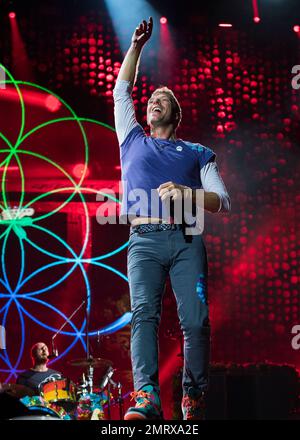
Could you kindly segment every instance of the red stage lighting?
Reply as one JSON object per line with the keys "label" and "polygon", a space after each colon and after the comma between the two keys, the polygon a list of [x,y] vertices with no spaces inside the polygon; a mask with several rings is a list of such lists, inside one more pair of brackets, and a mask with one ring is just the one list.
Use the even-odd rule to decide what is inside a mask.
{"label": "red stage lighting", "polygon": [[12,11],[11,12],[10,11],[8,15],[10,19],[14,19],[16,17],[16,13]]}
{"label": "red stage lighting", "polygon": [[52,112],[55,112],[59,110],[61,106],[61,102],[54,96],[53,95],[49,95],[45,100],[45,105],[48,110]]}
{"label": "red stage lighting", "polygon": [[232,24],[230,23],[219,23],[219,27],[229,27],[227,28],[232,27]]}
{"label": "red stage lighting", "polygon": [[87,177],[90,173],[88,167],[87,169],[83,163],[78,163],[73,167],[72,172],[76,179],[77,178],[81,178],[85,171],[85,177]]}
{"label": "red stage lighting", "polygon": [[17,166],[8,166],[4,167],[0,167],[0,171],[19,171],[19,167]]}
{"label": "red stage lighting", "polygon": [[167,22],[167,18],[165,17],[161,17],[160,20],[161,25],[162,24],[166,24]]}
{"label": "red stage lighting", "polygon": [[255,23],[259,23],[260,21],[259,13],[258,9],[258,5],[257,0],[252,0],[253,12],[253,19]]}
{"label": "red stage lighting", "polygon": [[294,32],[299,33],[300,31],[300,26],[299,25],[295,25],[293,28]]}

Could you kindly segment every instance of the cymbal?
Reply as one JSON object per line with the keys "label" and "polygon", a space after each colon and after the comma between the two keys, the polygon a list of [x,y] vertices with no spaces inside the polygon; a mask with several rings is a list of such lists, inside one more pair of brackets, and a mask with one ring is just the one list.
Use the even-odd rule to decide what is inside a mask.
{"label": "cymbal", "polygon": [[107,368],[110,366],[112,366],[112,362],[109,360],[104,359],[100,358],[88,358],[90,359],[83,358],[79,358],[77,359],[71,360],[67,362],[69,365],[77,367],[87,367],[91,366],[94,368]]}
{"label": "cymbal", "polygon": [[21,398],[27,396],[34,396],[36,393],[30,388],[23,385],[12,383],[3,383],[1,384],[0,385],[0,390],[9,394],[14,397],[19,398]]}

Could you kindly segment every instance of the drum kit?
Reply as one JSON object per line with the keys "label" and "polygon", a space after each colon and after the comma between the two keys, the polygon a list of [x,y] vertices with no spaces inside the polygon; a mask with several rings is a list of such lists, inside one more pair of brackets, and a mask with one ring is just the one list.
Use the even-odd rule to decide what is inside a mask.
{"label": "drum kit", "polygon": [[[94,358],[90,355],[89,326],[89,314],[86,306],[86,357],[71,360],[66,363],[71,366],[85,369],[85,373],[83,373],[79,382],[75,383],[71,380],[65,377],[58,379],[50,378],[40,384],[38,395],[29,388],[22,385],[14,384],[0,384],[0,391],[5,392],[16,398],[32,412],[42,413],[42,418],[47,418],[71,420],[88,420],[111,419],[111,405],[118,405],[120,421],[123,419],[123,409],[122,386],[120,382],[117,383],[113,381],[112,377],[115,371],[111,361],[101,358]],[[54,345],[54,339],[79,310],[88,302],[84,299],[78,308],[68,317],[59,329],[52,337],[52,354],[49,358],[57,357],[58,352]],[[100,369],[102,379],[97,387],[94,383],[94,369]],[[116,399],[112,393],[112,388],[118,391]],[[30,417],[40,418],[38,415]]]}
{"label": "drum kit", "polygon": [[[40,384],[38,396],[32,389],[25,386],[11,383],[6,384],[2,384],[2,391],[19,400],[29,410],[31,415],[28,416],[16,417],[24,419],[32,418],[36,419],[91,420],[111,419],[111,405],[119,405],[120,420],[123,418],[123,410],[122,387],[120,383],[116,383],[112,379],[114,372],[111,361],[100,358],[91,358],[81,358],[68,361],[68,365],[84,369],[86,372],[82,374],[81,378],[77,384],[65,377],[58,379],[50,379]],[[99,369],[105,372],[99,384],[94,384],[94,369]],[[117,390],[117,394],[116,399],[112,393],[112,388]]]}

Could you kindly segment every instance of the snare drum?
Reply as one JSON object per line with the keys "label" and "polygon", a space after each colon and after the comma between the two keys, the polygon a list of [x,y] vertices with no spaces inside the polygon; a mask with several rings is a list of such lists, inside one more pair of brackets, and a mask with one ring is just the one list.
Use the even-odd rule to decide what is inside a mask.
{"label": "snare drum", "polygon": [[53,380],[46,382],[41,385],[41,396],[48,402],[76,402],[76,388],[74,383],[70,379],[64,378]]}

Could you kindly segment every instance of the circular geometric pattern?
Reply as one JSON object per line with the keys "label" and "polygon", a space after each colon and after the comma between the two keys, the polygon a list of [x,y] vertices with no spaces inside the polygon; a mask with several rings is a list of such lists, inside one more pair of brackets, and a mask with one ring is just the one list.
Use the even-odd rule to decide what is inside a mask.
{"label": "circular geometric pattern", "polygon": [[[70,343],[56,360],[65,356],[75,344],[80,343],[86,351],[86,318],[78,326],[66,316],[64,312],[54,305],[54,300],[43,300],[43,294],[50,292],[74,274],[75,270],[79,270],[85,289],[87,314],[91,309],[91,300],[90,283],[85,265],[94,265],[112,272],[127,282],[127,276],[103,261],[127,248],[128,242],[113,250],[92,258],[84,257],[89,244],[90,218],[88,207],[84,194],[89,192],[100,193],[94,189],[85,187],[83,183],[88,169],[89,149],[87,135],[82,123],[86,122],[101,125],[113,131],[111,127],[96,120],[78,117],[71,107],[57,95],[45,88],[29,82],[16,81],[1,63],[0,68],[4,70],[8,79],[4,83],[13,85],[19,97],[21,116],[20,128],[15,142],[11,142],[0,130],[0,137],[5,147],[0,150],[2,176],[1,185],[2,200],[0,204],[2,215],[0,222],[1,261],[0,294],[1,301],[0,322],[4,329],[9,321],[11,309],[14,305],[19,317],[21,332],[21,341],[16,359],[12,361],[6,349],[0,357],[7,367],[0,371],[7,374],[7,382],[20,371],[18,367],[24,352],[26,334],[25,317],[53,334],[58,331],[58,328],[43,321],[30,310],[29,304],[44,308],[70,324],[72,331],[61,330],[61,334],[70,337]],[[57,127],[61,122],[76,122],[83,143],[84,155],[84,164],[81,176],[77,182],[58,162],[47,156],[31,150],[28,145],[33,134],[51,126]],[[43,225],[43,220],[60,213],[75,197],[79,198],[84,213],[85,225],[84,238],[80,251],[76,252],[65,240],[47,226]],[[42,123],[25,133],[26,121],[26,110],[21,90],[25,86],[48,94],[60,102],[71,116],[49,120]],[[40,194],[30,200],[26,201],[26,162],[29,158],[34,163],[43,163],[52,168],[67,181],[67,185]],[[54,195],[67,196],[59,205],[49,212],[32,217],[32,213],[37,203]],[[127,313],[104,328],[88,332],[90,336],[113,333],[128,324],[131,319],[131,313]],[[9,205],[8,194],[11,181],[9,171],[17,168],[19,176],[18,204],[13,211]],[[42,257],[46,257],[51,261],[26,274],[28,253],[31,248]],[[12,251],[19,270],[11,275],[7,261],[7,253]],[[56,268],[65,269],[55,281],[47,275]],[[31,288],[38,276],[42,276],[45,285]],[[120,202],[109,194],[103,194],[116,203]],[[34,236],[43,237],[40,244]],[[14,176],[14,186],[16,181]]]}

